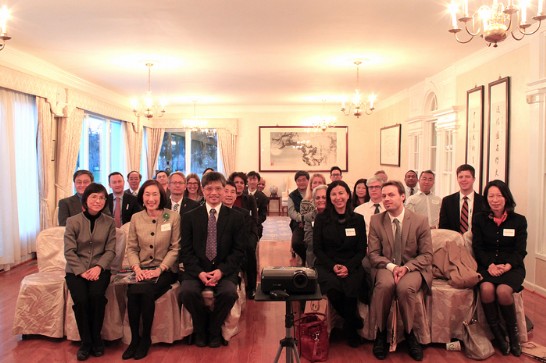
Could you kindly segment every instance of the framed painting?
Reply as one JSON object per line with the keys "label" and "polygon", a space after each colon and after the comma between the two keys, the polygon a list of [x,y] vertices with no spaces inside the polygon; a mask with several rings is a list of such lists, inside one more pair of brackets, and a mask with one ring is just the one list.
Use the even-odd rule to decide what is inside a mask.
{"label": "framed painting", "polygon": [[380,165],[395,166],[400,166],[400,155],[401,133],[401,124],[396,124],[396,125],[385,127],[380,129]]}
{"label": "framed painting", "polygon": [[332,166],[339,166],[344,172],[348,171],[348,126],[336,126],[328,128],[323,132],[320,128],[300,126],[259,126],[259,172],[294,172],[300,170],[305,170],[311,172],[328,172]]}
{"label": "framed painting", "polygon": [[489,84],[489,117],[488,148],[487,161],[488,165],[487,172],[488,181],[496,179],[499,179],[508,184],[509,158],[509,143],[510,121],[510,77],[505,77]]}
{"label": "framed painting", "polygon": [[481,85],[467,91],[467,95],[466,116],[467,120],[466,135],[466,149],[465,162],[471,165],[475,168],[478,188],[481,192],[482,188],[483,153],[483,137],[484,115],[484,86]]}

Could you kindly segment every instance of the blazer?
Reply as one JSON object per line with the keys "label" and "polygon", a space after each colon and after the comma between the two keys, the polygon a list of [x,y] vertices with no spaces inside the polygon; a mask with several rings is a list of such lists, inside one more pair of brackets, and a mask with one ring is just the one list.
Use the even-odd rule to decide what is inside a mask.
{"label": "blazer", "polygon": [[[432,259],[433,255],[431,233],[427,217],[405,209],[404,218],[402,222],[402,258],[403,266],[407,266],[412,271],[419,271],[430,290],[432,279]],[[371,216],[368,244],[369,257],[372,268],[372,277],[374,280],[378,269],[386,268],[386,265],[392,261],[394,238],[392,228],[392,224],[387,211]]]}
{"label": "blazer", "polygon": [[267,217],[269,202],[269,198],[262,192],[257,190],[253,195],[256,202],[257,211],[258,215],[258,227],[259,237],[261,238],[263,231],[263,225],[262,225],[265,221]]}
{"label": "blazer", "polygon": [[150,217],[145,210],[134,214],[131,221],[127,242],[127,256],[130,266],[139,265],[142,267],[157,267],[161,264],[169,267],[173,273],[178,273],[178,256],[180,248],[180,217],[178,213],[165,208],[161,215],[157,218]]}
{"label": "blazer", "polygon": [[80,213],[67,219],[64,237],[64,247],[66,262],[66,272],[79,275],[91,268],[95,266],[99,266],[104,270],[110,269],[110,265],[116,254],[115,250],[116,244],[116,229],[113,219],[103,213],[97,218],[94,225],[93,232],[90,232],[90,222],[82,211]]}
{"label": "blazer", "polygon": [[247,235],[244,220],[244,216],[240,213],[227,207],[222,205],[218,216],[217,229],[217,257],[211,262],[206,256],[206,246],[208,223],[208,216],[206,206],[203,205],[185,214],[182,223],[181,261],[184,266],[184,279],[190,279],[199,280],[199,274],[202,272],[209,272],[216,269],[220,269],[224,278],[228,279],[235,283],[238,283],[238,274],[241,269],[241,265],[244,254],[244,247],[247,243],[246,239]]}
{"label": "blazer", "polygon": [[[181,216],[185,213],[198,207],[201,204],[198,202],[193,200],[186,197],[182,199],[180,203],[180,207],[178,211]],[[168,198],[165,207],[172,210],[172,203],[170,198]]]}
{"label": "blazer", "polygon": [[[132,215],[139,212],[144,208],[138,203],[138,198],[129,193],[124,193],[122,198],[121,221],[122,225],[126,223],[131,221]],[[107,200],[107,204],[112,217],[114,216],[114,198],[113,193],[109,193]]]}
{"label": "blazer", "polygon": [[[456,192],[443,198],[440,210],[439,229],[449,229],[460,233],[460,192]],[[484,210],[484,198],[478,193],[474,192],[474,199],[473,206],[469,206],[472,210],[472,220],[479,213]],[[469,221],[469,228],[472,224],[472,221]]]}
{"label": "blazer", "polygon": [[[77,215],[83,211],[82,204],[80,197],[76,193],[72,196],[59,200],[58,205],[58,218],[59,226],[66,226],[67,218],[73,216]],[[101,213],[111,216],[110,210],[107,208],[106,204]]]}

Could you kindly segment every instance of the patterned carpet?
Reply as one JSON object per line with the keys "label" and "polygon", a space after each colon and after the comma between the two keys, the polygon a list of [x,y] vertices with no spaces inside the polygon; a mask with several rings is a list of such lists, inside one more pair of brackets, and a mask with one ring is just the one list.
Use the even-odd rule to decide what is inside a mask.
{"label": "patterned carpet", "polygon": [[263,225],[264,228],[263,233],[262,240],[273,241],[283,241],[290,242],[292,234],[289,226],[290,218],[286,216],[268,216],[266,220]]}

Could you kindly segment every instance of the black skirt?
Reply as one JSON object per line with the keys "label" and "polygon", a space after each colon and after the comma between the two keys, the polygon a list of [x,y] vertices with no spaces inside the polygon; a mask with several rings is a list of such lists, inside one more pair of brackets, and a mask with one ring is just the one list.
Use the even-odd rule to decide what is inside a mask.
{"label": "black skirt", "polygon": [[482,275],[483,279],[480,283],[488,282],[496,285],[505,284],[511,287],[514,292],[518,292],[523,289],[522,285],[525,277],[525,269],[519,268],[513,268],[509,271],[499,276],[492,276],[485,270],[479,268],[478,272]]}
{"label": "black skirt", "polygon": [[360,266],[356,269],[349,272],[349,275],[345,278],[340,278],[331,270],[322,265],[315,265],[318,273],[318,282],[320,286],[322,294],[327,294],[329,290],[335,290],[343,293],[347,297],[358,298],[362,293],[361,289],[363,288],[363,279],[365,274],[364,269]]}

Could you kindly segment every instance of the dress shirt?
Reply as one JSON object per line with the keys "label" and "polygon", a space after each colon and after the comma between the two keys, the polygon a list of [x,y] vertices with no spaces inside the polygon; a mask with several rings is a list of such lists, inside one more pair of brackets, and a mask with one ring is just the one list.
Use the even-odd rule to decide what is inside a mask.
{"label": "dress shirt", "polygon": [[371,200],[367,202],[360,205],[354,209],[354,212],[363,215],[364,217],[366,229],[366,233],[368,236],[369,232],[369,228],[370,224],[371,216],[375,214],[375,204],[379,204],[379,211],[380,213],[385,211],[382,201],[378,203],[375,203]]}
{"label": "dress shirt", "polygon": [[[404,184],[406,195],[406,201],[407,203],[407,199],[411,196],[411,188],[405,185]],[[419,190],[418,183],[414,188],[413,186],[414,193],[413,195],[417,194],[417,193]]]}
{"label": "dress shirt", "polygon": [[[391,226],[394,239],[392,240],[395,240],[396,232],[396,226],[393,219],[397,219],[399,222],[400,233],[402,233],[403,225],[403,221],[405,214],[405,209],[404,207],[402,211],[398,216],[394,217],[389,213],[387,213],[388,216],[391,222]],[[389,271],[393,272],[394,268],[399,266],[393,263],[389,263],[385,266]],[[402,247],[401,245],[400,248]]]}
{"label": "dress shirt", "polygon": [[472,192],[467,195],[465,195],[460,192],[459,193],[459,216],[461,213],[462,207],[464,202],[464,198],[465,196],[469,199],[467,200],[468,206],[468,230],[471,230],[472,226],[473,215],[474,207],[474,197],[475,195],[473,190]]}
{"label": "dress shirt", "polygon": [[221,210],[222,203],[219,204],[215,207],[210,206],[207,202],[206,204],[207,216],[210,216],[210,211],[211,209],[215,209],[216,211],[215,217],[216,219],[216,223],[218,223],[220,212],[220,208]]}
{"label": "dress shirt", "polygon": [[441,204],[441,198],[432,194],[433,193],[426,194],[421,191],[408,198],[406,204],[406,208],[420,214],[427,216],[429,222],[430,228],[437,228],[439,224],[439,216]]}

